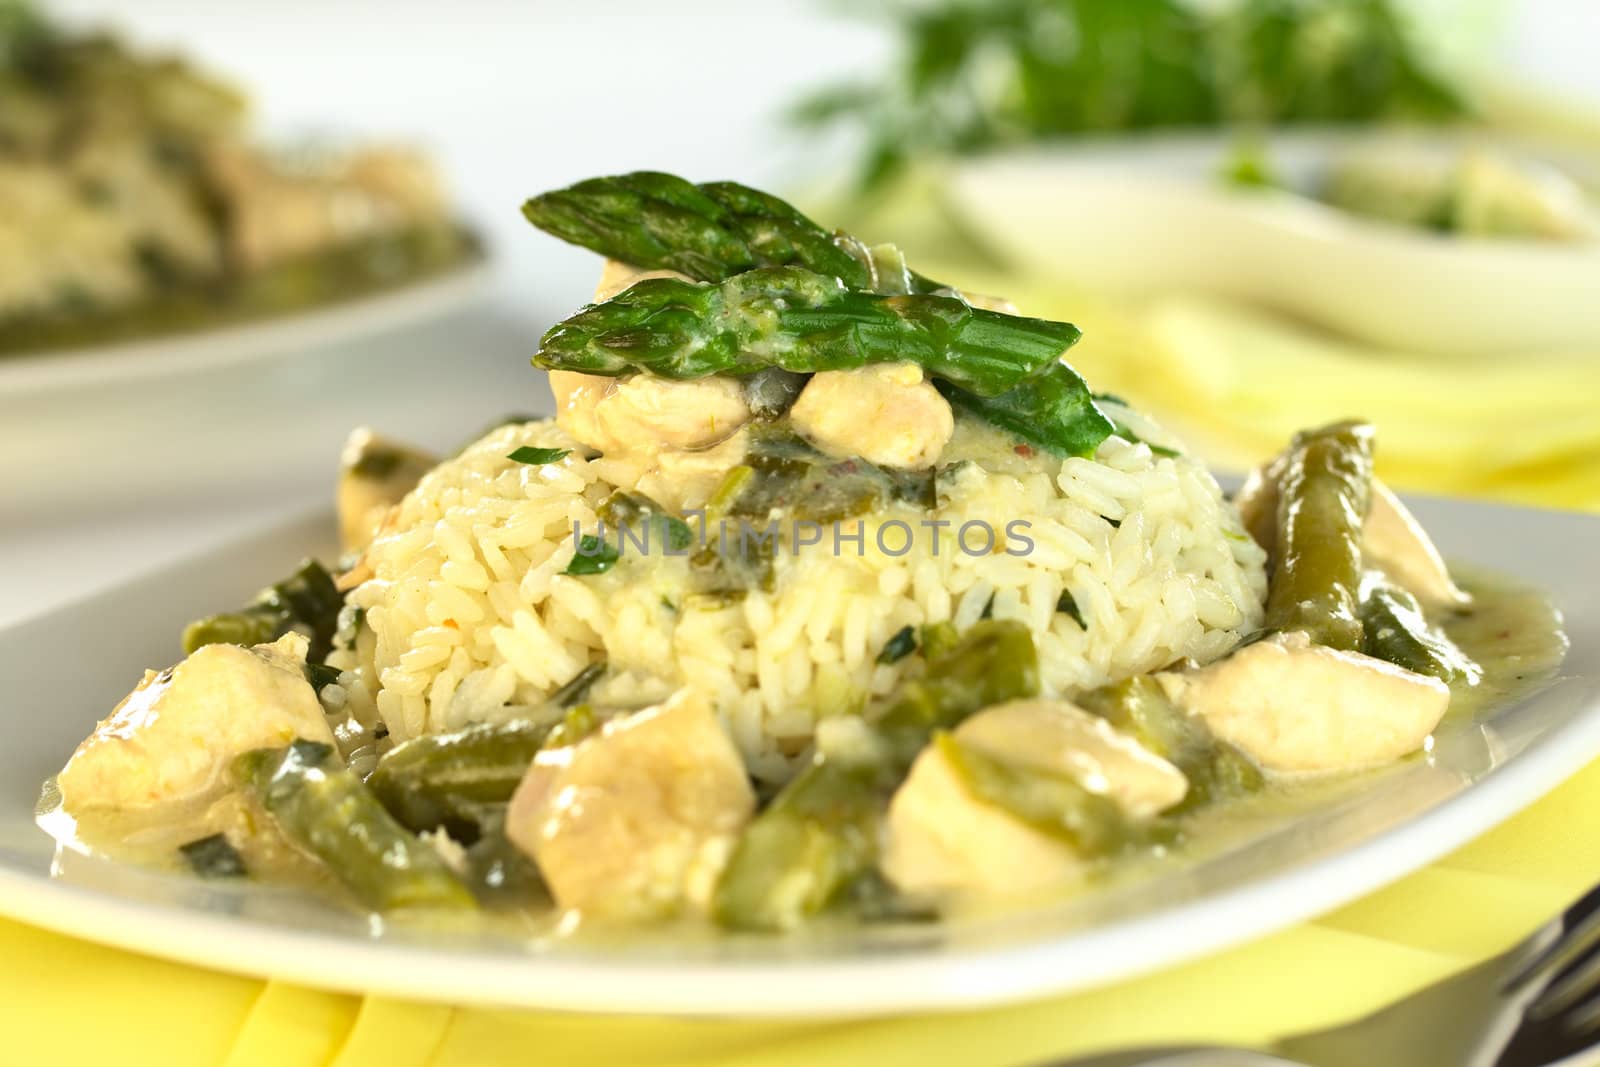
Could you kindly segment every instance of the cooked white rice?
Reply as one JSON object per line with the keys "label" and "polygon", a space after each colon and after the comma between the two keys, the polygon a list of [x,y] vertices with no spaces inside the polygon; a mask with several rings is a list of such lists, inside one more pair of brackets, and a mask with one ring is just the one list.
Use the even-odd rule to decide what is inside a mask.
{"label": "cooked white rice", "polygon": [[[781,781],[806,750],[820,718],[860,712],[870,697],[887,693],[916,657],[891,666],[876,663],[884,644],[904,626],[951,620],[963,628],[984,614],[1023,621],[1036,636],[1045,691],[1058,696],[1188,658],[1214,660],[1262,621],[1264,553],[1247,537],[1210,474],[1192,459],[1163,457],[1113,436],[1093,460],[1020,460],[969,434],[958,434],[944,458],[976,458],[942,481],[937,513],[892,510],[869,518],[862,549],[824,533],[823,543],[779,555],[775,588],[733,601],[691,596],[688,561],[630,551],[606,574],[580,577],[562,574],[574,554],[573,523],[595,529],[595,507],[616,488],[605,460],[592,460],[551,421],[499,428],[425,477],[367,554],[374,576],[350,594],[366,619],[355,651],[335,654],[352,711],[368,722],[380,717],[396,739],[533,713],[548,694],[597,658],[611,666],[595,702],[635,705],[686,684],[708,693],[755,775]],[[878,549],[875,526],[896,517],[918,532],[916,547],[895,557]],[[956,545],[955,530],[981,520],[999,535],[994,552],[973,556]],[[531,467],[505,458],[520,445],[573,449],[557,464]],[[1004,532],[1019,519],[1034,546],[1027,555],[1007,554]],[[1063,591],[1077,604],[1085,626],[1056,609]],[[935,551],[925,519],[950,520]],[[884,533],[890,551],[900,550],[905,534],[897,528]],[[975,527],[968,547],[979,549],[985,539]]]}

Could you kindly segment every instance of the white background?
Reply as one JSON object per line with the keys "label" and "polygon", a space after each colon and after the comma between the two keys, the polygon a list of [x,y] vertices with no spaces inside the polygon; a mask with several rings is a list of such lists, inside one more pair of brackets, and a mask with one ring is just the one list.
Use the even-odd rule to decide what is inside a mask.
{"label": "white background", "polygon": [[[450,447],[502,413],[541,405],[541,387],[527,362],[541,330],[584,298],[597,266],[592,256],[537,234],[520,219],[517,206],[527,195],[591,175],[645,167],[788,188],[842,164],[839,152],[798,143],[776,120],[784,105],[808,86],[874,70],[890,52],[875,24],[838,16],[852,5],[784,0],[626,0],[595,2],[239,0],[68,0],[48,6],[72,19],[110,19],[147,44],[181,47],[252,90],[263,129],[405,139],[434,152],[468,215],[492,241],[497,269],[490,300],[476,311],[422,330],[231,370],[67,393],[0,394],[0,623],[23,617],[329,496],[339,442],[351,426],[364,422],[432,447]],[[1473,30],[1475,55],[1539,84],[1600,100],[1600,0],[1525,0],[1488,39]],[[1445,30],[1461,15],[1495,0],[1433,0],[1428,5]]]}

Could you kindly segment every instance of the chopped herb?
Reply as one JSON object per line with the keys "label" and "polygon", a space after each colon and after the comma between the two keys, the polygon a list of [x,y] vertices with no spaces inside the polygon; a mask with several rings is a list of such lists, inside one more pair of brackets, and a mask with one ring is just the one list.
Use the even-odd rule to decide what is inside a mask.
{"label": "chopped herb", "polygon": [[336,683],[341,672],[338,668],[319,663],[306,663],[304,669],[307,680],[315,691],[320,692],[325,686]]}
{"label": "chopped herb", "polygon": [[605,672],[607,666],[603,661],[587,665],[553,693],[549,698],[550,702],[562,707],[570,707],[581,700]]}
{"label": "chopped herb", "polygon": [[543,448],[523,446],[508,454],[507,458],[517,462],[532,465],[544,465],[557,462],[569,455],[571,450],[555,448]]}
{"label": "chopped herb", "polygon": [[189,842],[179,847],[179,851],[195,873],[204,878],[223,878],[242,877],[247,874],[247,869],[238,851],[231,845],[223,834],[218,833]]}
{"label": "chopped herb", "polygon": [[1068,591],[1063,591],[1058,599],[1055,612],[1069,615],[1082,629],[1088,629],[1083,616],[1073,596]]}
{"label": "chopped herb", "polygon": [[995,595],[991,594],[980,615],[981,620],[992,619],[995,600]]}
{"label": "chopped herb", "polygon": [[613,567],[620,557],[617,549],[595,535],[583,535],[579,539],[576,553],[563,573],[575,576],[586,576],[604,573]]}
{"label": "chopped herb", "polygon": [[668,597],[663,595],[660,599],[661,606],[667,611],[675,613],[678,611],[677,605]]}
{"label": "chopped herb", "polygon": [[886,665],[895,663],[913,653],[918,646],[914,628],[908,624],[892,636],[886,643],[876,660],[878,664]]}

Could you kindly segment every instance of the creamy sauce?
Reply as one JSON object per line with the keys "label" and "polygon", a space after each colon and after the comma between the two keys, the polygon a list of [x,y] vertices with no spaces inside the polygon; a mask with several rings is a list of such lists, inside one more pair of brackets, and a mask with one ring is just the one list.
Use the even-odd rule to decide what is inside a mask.
{"label": "creamy sauce", "polygon": [[[1479,571],[1466,571],[1464,585],[1474,599],[1468,608],[1440,613],[1432,618],[1484,671],[1477,685],[1456,687],[1443,729],[1456,729],[1491,720],[1494,712],[1532,695],[1553,679],[1568,649],[1559,613],[1545,595]],[[1424,752],[1389,766],[1354,773],[1275,777],[1261,793],[1211,806],[1186,818],[1181,843],[1167,851],[1120,860],[1096,879],[1097,896],[1124,892],[1147,878],[1220,855],[1309,814],[1357,797],[1381,776],[1432,754]],[[223,805],[197,808],[174,821],[152,823],[147,817],[104,815],[75,819],[63,812],[53,778],[45,784],[37,813],[38,825],[58,841],[58,871],[71,878],[71,854],[96,855],[164,870],[183,871],[176,846],[218,831],[241,814]],[[679,941],[689,932],[713,933],[708,924],[685,921],[658,925],[646,933],[635,927],[585,923],[545,907],[484,912],[482,922],[495,932],[533,940],[571,936],[581,928],[585,940]],[[265,872],[270,883],[314,889],[342,899],[342,894],[314,865],[287,854],[287,844],[267,840],[261,850],[245,857],[253,870]],[[945,916],[1014,911],[1061,900],[1059,891],[1049,899],[991,899],[976,905],[947,905]],[[390,916],[401,923],[432,923],[428,916]],[[829,927],[838,920],[818,920]]]}

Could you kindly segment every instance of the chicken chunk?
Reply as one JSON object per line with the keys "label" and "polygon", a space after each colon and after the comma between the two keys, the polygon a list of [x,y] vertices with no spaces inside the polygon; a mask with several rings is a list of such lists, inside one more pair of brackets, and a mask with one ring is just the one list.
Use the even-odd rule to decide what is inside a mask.
{"label": "chicken chunk", "polygon": [[363,550],[370,543],[391,507],[398,503],[438,461],[437,457],[383,438],[363,426],[354,431],[347,440],[341,456],[341,472],[337,495],[337,510],[342,547],[346,552]]}
{"label": "chicken chunk", "polygon": [[590,915],[643,919],[706,906],[718,873],[754,809],[755,798],[739,754],[703,695],[685,688],[662,704],[608,723],[601,732],[577,743],[540,752],[519,786],[509,808],[505,831],[514,844],[537,863],[558,905]]}
{"label": "chicken chunk", "polygon": [[673,270],[648,270],[614,259],[607,259],[604,263],[601,276],[593,295],[593,301],[597,303],[608,300],[640,281],[656,278],[669,278],[685,281],[693,281],[687,276]]}
{"label": "chicken chunk", "polygon": [[740,381],[719,377],[680,381],[639,374],[616,379],[565,371],[551,371],[550,378],[557,405],[557,422],[565,431],[584,444],[608,455],[640,451],[651,452],[665,448],[692,451],[711,447],[729,438],[752,418]]}
{"label": "chicken chunk", "polygon": [[[1083,877],[1087,862],[1068,841],[1031,826],[1010,812],[975,795],[957,767],[937,745],[923,750],[890,805],[883,865],[884,874],[903,891],[919,895],[1025,893],[1072,885]],[[1181,802],[1188,786],[1182,772],[1099,719],[1066,702],[1026,700],[997,705],[971,718],[955,731],[957,741],[1009,765],[1073,779],[1089,792],[1111,798],[1132,819],[1146,819]]]}
{"label": "chicken chunk", "polygon": [[235,756],[250,749],[283,745],[296,738],[335,743],[321,706],[304,673],[307,638],[292,632],[274,643],[247,648],[223,644],[203,646],[178,665],[161,672],[148,671],[139,685],[80,745],[57,778],[65,809],[70,814],[109,810],[128,812],[149,811],[213,798],[226,790],[226,769]]}
{"label": "chicken chunk", "polygon": [[749,430],[742,430],[718,445],[695,451],[664,449],[655,455],[653,464],[645,468],[634,483],[639,491],[669,510],[681,513],[704,505],[717,489],[730,471],[744,462],[749,449]]}
{"label": "chicken chunk", "polygon": [[820,372],[808,382],[789,413],[795,429],[828,454],[848,458],[857,456],[880,466],[907,469],[924,469],[935,464],[954,431],[954,417],[950,406],[914,363],[874,365],[852,370]]}
{"label": "chicken chunk", "polygon": [[1250,645],[1200,670],[1157,675],[1169,698],[1192,714],[1201,716],[1217,736],[1236,745],[1269,772],[1306,772],[1354,769],[1390,762],[1419,749],[1444,715],[1449,702],[1449,688],[1440,680],[1419,675],[1366,655],[1313,645],[1304,633],[1285,633]]}
{"label": "chicken chunk", "polygon": [[1371,503],[1363,531],[1363,552],[1365,562],[1384,571],[1391,580],[1412,594],[1424,607],[1435,608],[1457,607],[1469,602],[1470,598],[1456,586],[1439,552],[1423,528],[1402,502],[1386,485],[1374,479],[1371,489]]}

